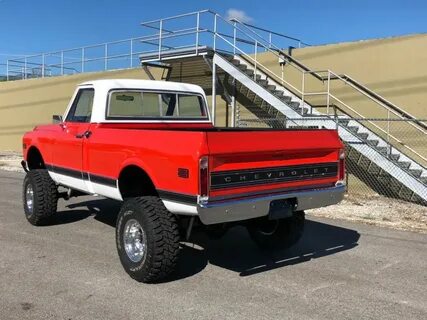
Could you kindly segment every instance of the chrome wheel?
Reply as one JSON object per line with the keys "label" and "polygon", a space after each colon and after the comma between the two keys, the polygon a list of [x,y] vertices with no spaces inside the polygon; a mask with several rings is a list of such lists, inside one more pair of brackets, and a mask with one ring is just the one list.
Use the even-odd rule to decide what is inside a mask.
{"label": "chrome wheel", "polygon": [[144,257],[146,252],[147,242],[145,233],[138,221],[134,219],[130,219],[126,224],[124,228],[123,236],[123,240],[125,251],[127,255],[131,261],[136,263],[141,261]]}
{"label": "chrome wheel", "polygon": [[34,193],[32,185],[29,183],[26,188],[25,196],[27,211],[28,209],[29,214],[31,214],[33,213],[34,199]]}

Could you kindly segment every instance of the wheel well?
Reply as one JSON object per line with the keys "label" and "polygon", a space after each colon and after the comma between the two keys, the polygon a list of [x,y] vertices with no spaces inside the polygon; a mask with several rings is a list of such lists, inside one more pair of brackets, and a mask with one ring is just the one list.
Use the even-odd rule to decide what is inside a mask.
{"label": "wheel well", "polygon": [[44,169],[46,168],[45,165],[43,158],[39,150],[35,147],[31,147],[28,152],[27,155],[27,163],[28,167],[30,170],[37,169]]}
{"label": "wheel well", "polygon": [[146,172],[138,166],[130,165],[132,166],[125,167],[121,172],[119,176],[118,183],[120,192],[123,199],[132,197],[143,196],[158,196],[157,192],[153,182]]}

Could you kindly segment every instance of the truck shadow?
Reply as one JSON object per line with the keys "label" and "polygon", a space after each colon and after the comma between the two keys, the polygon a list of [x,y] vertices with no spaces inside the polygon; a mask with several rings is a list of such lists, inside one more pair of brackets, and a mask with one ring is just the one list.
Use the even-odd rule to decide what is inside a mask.
{"label": "truck shadow", "polygon": [[203,254],[206,261],[212,264],[238,273],[243,277],[252,275],[291,265],[303,263],[318,258],[334,254],[351,249],[357,246],[360,235],[357,231],[320,222],[307,219],[304,234],[298,244],[289,249],[285,250],[269,252],[261,249],[253,243],[244,227],[236,227],[230,230],[225,236],[218,240],[212,240],[207,238],[205,234],[199,233],[195,234],[192,240],[199,247],[203,248],[203,252],[197,250],[189,244],[183,244],[183,258],[181,263],[187,263],[187,268],[191,268],[192,260],[194,256]]}
{"label": "truck shadow", "polygon": [[[312,220],[307,217],[304,234],[298,244],[287,250],[270,252],[262,250],[253,243],[244,227],[235,227],[229,230],[221,239],[215,240],[209,238],[202,228],[195,229],[189,242],[182,242],[179,262],[176,271],[172,277],[165,281],[169,282],[192,276],[202,271],[209,263],[235,272],[244,277],[292,265],[303,263],[314,259],[331,255],[357,247],[360,235],[357,231],[350,229]],[[57,223],[68,223],[93,216],[93,218],[114,228],[120,206],[119,202],[103,199],[98,199],[68,204],[67,208],[72,209],[62,212]],[[79,213],[77,219],[73,220],[69,215],[77,209]]]}

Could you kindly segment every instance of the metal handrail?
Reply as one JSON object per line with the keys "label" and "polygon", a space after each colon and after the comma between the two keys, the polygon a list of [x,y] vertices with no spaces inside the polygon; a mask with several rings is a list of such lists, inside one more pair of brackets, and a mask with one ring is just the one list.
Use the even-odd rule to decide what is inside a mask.
{"label": "metal handrail", "polygon": [[144,26],[148,24],[151,24],[156,23],[162,20],[164,21],[171,20],[188,16],[205,13],[207,12],[209,13],[216,14],[215,12],[209,9],[205,9],[203,10],[195,11],[187,13],[177,15],[164,18],[160,19],[151,20],[151,21],[142,22],[140,25]]}
{"label": "metal handrail", "polygon": [[[240,23],[245,25],[251,28],[265,32],[269,34],[269,42],[272,43],[271,38],[272,38],[271,35],[275,35],[280,37],[298,42],[298,46],[300,49],[301,45],[301,44],[307,46],[312,46],[309,44],[304,42],[300,39],[292,37],[289,36],[281,33],[260,27],[244,22],[240,22]],[[233,21],[239,22],[237,19],[234,18],[230,20]]]}
{"label": "metal handrail", "polygon": [[[420,127],[427,130],[427,125],[426,125],[419,121],[417,121],[416,117],[409,113],[403,110],[399,107],[383,97],[379,95],[362,84],[355,80],[351,77],[345,74],[339,76],[330,70],[326,70],[335,75],[339,79],[343,81],[347,84],[351,84],[354,89],[355,89],[379,104],[388,109],[392,109],[396,112],[405,117],[412,120]],[[276,46],[272,43],[273,48],[278,51],[280,55],[282,55],[290,62],[296,64],[299,70],[305,73],[308,73],[312,75],[317,79],[323,81],[321,82],[335,80],[337,79],[326,78],[322,77],[319,73],[311,69]],[[235,19],[236,22],[247,27],[253,33],[261,38],[263,37],[251,29],[251,25],[245,23]],[[421,131],[425,134],[427,134],[427,132]]]}
{"label": "metal handrail", "polygon": [[[221,37],[219,33],[214,33],[215,35],[220,37],[235,49],[237,50],[249,60],[255,63],[258,67],[259,68],[260,67],[269,73],[270,77],[276,78],[279,82],[284,83],[287,85],[291,87],[299,93],[302,94],[302,91],[297,88],[287,81],[280,77],[268,68],[263,65],[239,48],[232,43],[227,40],[223,37]],[[232,26],[243,33],[254,41],[255,44],[259,46],[261,44],[263,48],[268,49],[268,47],[261,43],[255,38],[251,36],[246,34],[243,30],[236,26],[231,23],[219,15],[215,13],[215,19],[219,18],[226,23]],[[273,52],[272,52],[275,56],[280,58],[280,57],[277,53]],[[256,77],[256,71],[253,76]],[[239,38],[235,38],[236,42]],[[214,49],[215,51],[215,46]]]}
{"label": "metal handrail", "polygon": [[[355,87],[353,83],[350,83],[351,86],[358,91],[366,96],[373,101],[377,102],[379,104],[386,109],[399,117],[403,119],[405,119],[405,117],[400,113],[384,104],[380,101],[375,101],[375,98],[369,95],[364,91],[359,89],[360,88]],[[410,116],[411,120],[415,121],[413,122],[419,125],[420,127],[415,126],[412,122],[410,122],[412,126],[413,126],[419,131],[425,135],[427,135],[427,131],[422,130],[423,129],[427,129],[427,126],[426,126],[419,121],[414,117]],[[346,78],[343,77],[331,71],[328,72],[346,83],[348,83]]]}
{"label": "metal handrail", "polygon": [[[331,94],[331,97],[338,102],[356,114],[362,119],[366,121],[372,125],[383,133],[389,138],[391,138],[418,156],[422,159],[427,162],[427,158],[420,154],[415,150],[409,146],[405,144],[399,139],[374,123],[375,120],[370,120],[351,107],[347,104],[342,101],[342,100]],[[390,119],[387,120],[390,121]],[[406,119],[401,119],[404,120]]]}
{"label": "metal handrail", "polygon": [[[406,117],[399,112],[388,106],[380,101],[378,101],[373,97],[369,95],[363,90],[361,90],[356,86],[345,76],[337,74],[330,70],[311,70],[304,73],[312,73],[316,72],[317,74],[326,73],[328,74],[330,78],[334,80],[338,79],[345,83],[349,85],[354,89],[373,101],[380,105],[387,110],[404,120],[413,120],[409,123],[413,126],[423,134],[427,135],[427,131],[422,130],[427,128],[427,126],[420,120],[415,118],[414,116],[410,115],[411,118]],[[305,93],[305,95],[310,95],[310,93]],[[419,125],[417,126],[411,122],[413,122]],[[330,77],[332,74],[334,78]]]}

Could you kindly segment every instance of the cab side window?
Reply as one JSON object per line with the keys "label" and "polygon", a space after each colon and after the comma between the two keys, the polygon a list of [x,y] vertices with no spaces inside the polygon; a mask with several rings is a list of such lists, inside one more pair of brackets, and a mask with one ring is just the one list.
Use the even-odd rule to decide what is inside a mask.
{"label": "cab side window", "polygon": [[70,122],[90,122],[93,104],[94,94],[94,89],[89,88],[87,89],[80,89],[72,105],[65,121]]}

